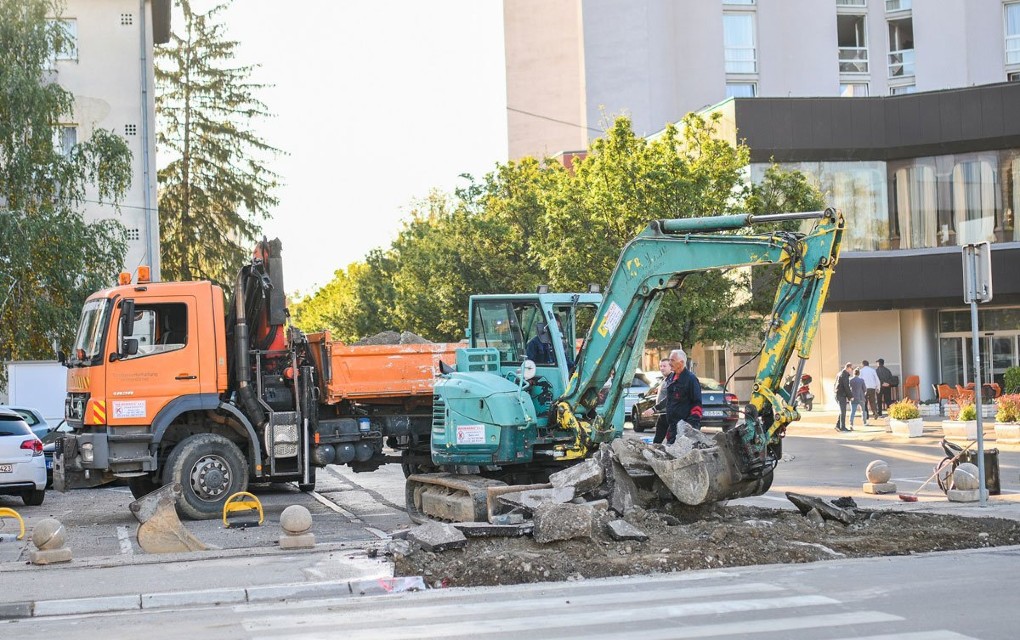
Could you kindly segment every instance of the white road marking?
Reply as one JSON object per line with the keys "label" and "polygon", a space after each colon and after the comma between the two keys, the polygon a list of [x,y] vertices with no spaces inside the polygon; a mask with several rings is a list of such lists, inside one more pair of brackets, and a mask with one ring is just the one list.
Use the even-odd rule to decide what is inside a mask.
{"label": "white road marking", "polygon": [[133,555],[133,547],[131,541],[131,534],[127,526],[117,526],[117,535],[119,542],[121,554],[128,555]]}

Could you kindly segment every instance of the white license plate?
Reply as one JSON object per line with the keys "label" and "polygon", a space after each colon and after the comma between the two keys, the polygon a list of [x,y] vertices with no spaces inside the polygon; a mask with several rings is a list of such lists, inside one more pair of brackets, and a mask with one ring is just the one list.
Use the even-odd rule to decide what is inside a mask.
{"label": "white license plate", "polygon": [[704,411],[704,417],[723,417],[726,412],[715,410]]}
{"label": "white license plate", "polygon": [[13,465],[11,464],[0,464],[0,473],[12,473],[13,471]]}

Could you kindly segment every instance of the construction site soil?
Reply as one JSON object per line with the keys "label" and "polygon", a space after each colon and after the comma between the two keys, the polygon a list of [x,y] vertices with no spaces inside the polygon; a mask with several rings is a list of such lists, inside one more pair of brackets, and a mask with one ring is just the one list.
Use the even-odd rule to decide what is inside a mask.
{"label": "construction site soil", "polygon": [[412,545],[407,555],[394,554],[397,576],[423,576],[430,587],[503,585],[672,572],[765,564],[804,563],[833,559],[904,555],[918,553],[1020,544],[1020,522],[1002,519],[961,517],[914,512],[857,510],[852,524],[801,515],[800,511],[729,505],[686,511],[677,502],[658,510],[632,509],[625,519],[648,536],[648,541],[615,541],[605,533],[604,524],[619,516],[603,511],[591,537],[541,544],[528,536],[513,538],[472,538],[465,548],[434,553]]}

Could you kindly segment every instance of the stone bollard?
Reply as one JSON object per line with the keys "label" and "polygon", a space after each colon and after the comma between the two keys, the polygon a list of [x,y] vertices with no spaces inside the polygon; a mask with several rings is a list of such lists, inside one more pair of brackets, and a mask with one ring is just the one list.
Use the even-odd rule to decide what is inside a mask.
{"label": "stone bollard", "polygon": [[971,463],[962,463],[951,473],[952,487],[946,491],[947,497],[950,501],[959,502],[974,502],[979,500],[979,471],[977,466]]}
{"label": "stone bollard", "polygon": [[66,533],[63,525],[57,519],[47,518],[38,522],[33,529],[32,540],[37,549],[31,552],[29,558],[31,563],[39,565],[67,562],[72,560],[71,550],[65,547]]}
{"label": "stone bollard", "polygon": [[312,524],[312,516],[306,507],[298,505],[291,505],[282,512],[280,522],[284,533],[279,540],[280,549],[302,549],[315,548],[315,535],[310,531]]}
{"label": "stone bollard", "polygon": [[871,494],[880,494],[895,493],[897,489],[895,484],[890,482],[891,474],[891,470],[888,464],[883,460],[875,460],[870,463],[866,469],[866,477],[868,481],[863,484],[863,492]]}

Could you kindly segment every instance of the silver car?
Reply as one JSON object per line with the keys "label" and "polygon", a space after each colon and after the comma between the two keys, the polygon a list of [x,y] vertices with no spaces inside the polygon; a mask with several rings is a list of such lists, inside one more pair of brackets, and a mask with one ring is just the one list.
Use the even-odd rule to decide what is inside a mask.
{"label": "silver car", "polygon": [[14,412],[20,415],[25,421],[34,433],[40,438],[46,435],[51,429],[49,423],[37,409],[26,407],[8,406],[0,405],[0,409],[6,409]]}
{"label": "silver car", "polygon": [[27,506],[37,506],[43,503],[47,479],[42,441],[33,432],[21,415],[8,409],[0,409],[0,495],[20,495]]}

